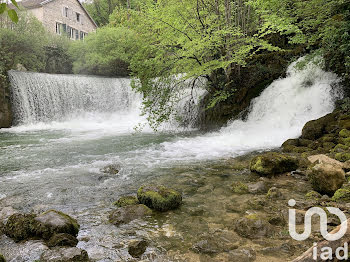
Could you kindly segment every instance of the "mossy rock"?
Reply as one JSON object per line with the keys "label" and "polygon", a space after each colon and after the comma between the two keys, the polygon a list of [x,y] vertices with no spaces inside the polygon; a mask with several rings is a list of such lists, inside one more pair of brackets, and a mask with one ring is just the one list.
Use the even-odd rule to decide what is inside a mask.
{"label": "mossy rock", "polygon": [[339,122],[339,124],[340,128],[350,130],[350,119],[341,119]]}
{"label": "mossy rock", "polygon": [[278,188],[274,187],[273,187],[269,189],[266,195],[267,198],[270,199],[279,199],[283,198],[283,196],[281,192]]}
{"label": "mossy rock", "polygon": [[80,226],[75,219],[64,213],[56,210],[49,210],[37,216],[35,219],[39,224],[37,228],[37,235],[40,235],[42,238],[47,239],[51,238],[54,234],[59,233],[65,233],[69,234],[73,236],[77,236],[79,231]]}
{"label": "mossy rock", "polygon": [[324,142],[322,145],[323,148],[327,151],[329,151],[333,149],[336,145],[332,142]]}
{"label": "mossy rock", "polygon": [[311,200],[318,200],[322,198],[322,195],[319,193],[315,191],[309,191],[305,196],[306,199]]}
{"label": "mossy rock", "polygon": [[312,142],[313,144],[313,140],[305,139],[300,138],[299,140],[298,138],[299,142],[299,146],[302,147],[308,147]]}
{"label": "mossy rock", "polygon": [[178,208],[182,202],[182,194],[174,190],[161,185],[160,186],[152,185],[147,185],[139,188],[137,192],[137,197],[140,203],[145,205],[152,209],[160,211],[166,211]]}
{"label": "mossy rock", "polygon": [[295,146],[286,146],[283,148],[283,152],[288,153],[301,153],[308,152],[312,151],[312,149],[304,146],[297,147]]}
{"label": "mossy rock", "polygon": [[283,148],[287,146],[297,146],[295,147],[299,146],[299,139],[290,139],[286,140],[282,145],[282,149]]}
{"label": "mossy rock", "polygon": [[253,239],[265,237],[269,237],[269,236],[273,235],[273,228],[270,223],[263,218],[259,216],[256,214],[249,214],[234,221],[234,229],[239,236],[243,237]]}
{"label": "mossy rock", "polygon": [[350,137],[350,130],[344,129],[343,129],[339,132],[339,136],[343,138],[347,138]]}
{"label": "mossy rock", "polygon": [[130,205],[134,205],[139,204],[139,202],[136,196],[123,196],[121,197],[115,202],[112,204],[118,207],[122,207]]}
{"label": "mossy rock", "polygon": [[336,138],[334,134],[327,134],[323,136],[318,140],[322,143],[329,142],[335,143],[334,142],[336,141]]}
{"label": "mossy rock", "polygon": [[340,143],[348,147],[350,146],[350,137],[346,137],[348,138],[339,138],[339,143]]}
{"label": "mossy rock", "polygon": [[0,254],[0,262],[6,262],[6,260],[2,254]]}
{"label": "mossy rock", "polygon": [[270,176],[279,174],[295,170],[298,166],[298,160],[295,158],[288,155],[273,152],[269,152],[259,155],[252,159],[250,166],[251,171],[263,176]]}
{"label": "mossy rock", "polygon": [[340,153],[345,152],[349,150],[349,147],[343,144],[338,144],[333,148],[332,152],[335,153]]}
{"label": "mossy rock", "polygon": [[244,194],[249,193],[249,190],[247,185],[243,183],[238,181],[239,182],[235,182],[232,184],[232,188],[234,192],[235,193],[240,194]]}
{"label": "mossy rock", "polygon": [[345,177],[345,173],[341,167],[339,166],[328,163],[320,163],[316,164],[310,168],[310,173],[308,177],[314,190],[322,194],[326,194],[332,196],[338,189],[342,187],[343,183],[346,181]]}
{"label": "mossy rock", "polygon": [[332,129],[327,127],[335,123],[336,119],[336,114],[332,113],[331,113],[327,115],[318,119],[307,122],[304,126],[302,130],[302,136],[300,136],[304,139],[315,140],[321,138],[327,131],[327,129]]}
{"label": "mossy rock", "polygon": [[14,214],[9,217],[4,229],[6,235],[11,238],[16,242],[18,242],[22,240],[27,240],[31,238],[36,237],[37,233],[35,232],[37,231],[38,223],[35,219],[35,215],[31,214]]}
{"label": "mossy rock", "polygon": [[335,155],[335,159],[341,162],[345,162],[349,160],[350,160],[350,152],[344,152],[342,153],[336,153]]}
{"label": "mossy rock", "polygon": [[69,234],[63,233],[57,233],[59,234],[54,234],[49,240],[47,243],[47,246],[50,247],[60,246],[75,247],[78,243],[78,242],[77,238]]}
{"label": "mossy rock", "polygon": [[332,198],[332,201],[341,202],[350,202],[350,188],[348,187],[346,188],[342,188],[337,190],[334,194]]}

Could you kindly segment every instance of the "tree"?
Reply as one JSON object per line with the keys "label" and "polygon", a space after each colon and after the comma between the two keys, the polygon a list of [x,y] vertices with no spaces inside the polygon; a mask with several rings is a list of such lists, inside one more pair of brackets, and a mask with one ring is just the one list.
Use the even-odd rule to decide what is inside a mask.
{"label": "tree", "polygon": [[274,51],[279,50],[258,34],[255,24],[257,18],[252,9],[242,0],[231,1],[227,0],[164,0],[154,1],[150,0],[134,2],[134,9],[117,8],[110,18],[110,24],[116,27],[122,26],[131,30],[137,42],[138,49],[133,52],[130,61],[130,67],[133,73],[140,81],[135,82],[135,88],[144,94],[145,112],[150,115],[155,128],[160,122],[168,119],[172,111],[169,107],[174,93],[174,87],[189,79],[193,79],[192,86],[200,78],[205,77],[208,82],[207,88],[210,93],[216,94],[216,102],[226,98],[232,95],[236,87],[232,85],[233,79],[250,58],[263,50]]}
{"label": "tree", "polygon": [[128,66],[129,67],[128,61],[130,60],[130,56],[136,48],[135,42],[133,41],[134,36],[129,29],[121,27],[119,28],[104,27],[97,30],[97,33],[91,33],[86,37],[84,41],[77,41],[73,43],[70,52],[71,57],[73,57],[74,61],[73,71],[76,73],[93,74],[109,76],[129,76]]}

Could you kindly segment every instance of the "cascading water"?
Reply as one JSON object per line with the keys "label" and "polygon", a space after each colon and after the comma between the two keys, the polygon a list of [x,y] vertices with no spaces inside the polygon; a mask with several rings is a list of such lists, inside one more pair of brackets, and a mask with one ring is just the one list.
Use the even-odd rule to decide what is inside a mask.
{"label": "cascading water", "polygon": [[307,121],[318,118],[333,111],[335,101],[343,96],[339,84],[340,80],[335,74],[323,71],[319,65],[320,61],[309,62],[303,69],[298,69],[298,63],[304,59],[302,58],[289,66],[286,78],[275,80],[272,84],[263,91],[261,95],[252,102],[249,115],[245,121],[241,120],[232,121],[218,132],[192,138],[188,138],[173,142],[165,142],[160,154],[164,156],[171,156],[180,160],[186,158],[205,159],[235,156],[251,151],[279,147],[285,140],[300,136],[302,128]]}

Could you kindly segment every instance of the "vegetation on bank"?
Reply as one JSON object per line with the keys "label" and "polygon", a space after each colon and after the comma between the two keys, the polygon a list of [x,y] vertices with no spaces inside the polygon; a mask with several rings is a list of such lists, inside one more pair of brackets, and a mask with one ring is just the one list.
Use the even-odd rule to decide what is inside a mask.
{"label": "vegetation on bank", "polygon": [[4,54],[1,59],[0,70],[3,74],[7,70],[21,64],[29,70],[42,72],[59,73],[95,74],[109,76],[123,76],[130,75],[140,80],[134,82],[134,87],[144,95],[144,110],[155,128],[172,114],[172,100],[177,85],[187,81],[194,87],[199,79],[206,79],[208,94],[203,99],[202,105],[205,110],[204,122],[220,119],[217,124],[222,124],[249,105],[250,100],[257,95],[269,84],[284,73],[286,66],[298,57],[307,54],[321,54],[325,59],[325,69],[333,71],[343,78],[345,85],[350,86],[349,34],[350,26],[350,2],[346,0],[277,0],[186,0],[182,1],[168,0],[155,1],[147,0],[95,0],[84,5],[100,27],[96,33],[89,34],[84,41],[69,42],[62,38],[47,35],[35,19],[27,16],[22,17],[13,31],[6,28],[0,28],[1,50]]}

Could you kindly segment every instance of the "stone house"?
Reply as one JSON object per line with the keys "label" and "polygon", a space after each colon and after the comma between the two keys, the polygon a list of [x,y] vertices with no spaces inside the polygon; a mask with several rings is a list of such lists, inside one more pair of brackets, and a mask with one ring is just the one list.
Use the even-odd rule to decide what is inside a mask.
{"label": "stone house", "polygon": [[96,30],[97,25],[80,2],[79,0],[25,0],[18,3],[30,13],[34,15],[38,20],[42,22],[45,28],[52,33],[62,35],[66,35],[73,40],[83,40],[87,34]]}

